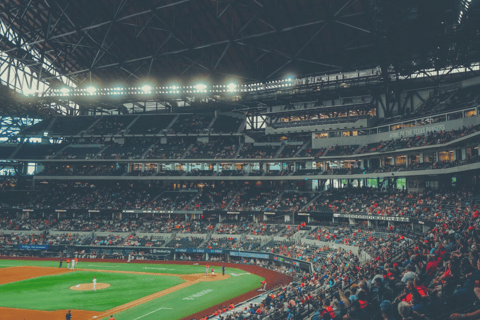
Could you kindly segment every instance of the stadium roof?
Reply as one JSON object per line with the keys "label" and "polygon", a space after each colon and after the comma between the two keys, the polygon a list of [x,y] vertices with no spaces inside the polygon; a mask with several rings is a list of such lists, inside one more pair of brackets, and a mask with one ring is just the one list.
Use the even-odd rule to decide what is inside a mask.
{"label": "stadium roof", "polygon": [[[289,74],[304,75],[353,70],[406,60],[416,59],[425,62],[431,56],[435,56],[448,49],[443,46],[445,29],[458,19],[460,1],[452,0],[400,1],[360,0],[148,0],[141,1],[123,0],[35,1],[31,0],[7,0],[0,2],[0,18],[23,38],[22,46],[5,38],[0,39],[0,49],[25,61],[29,59],[26,48],[34,47],[57,66],[60,71],[80,85],[92,82],[102,85],[118,82],[139,82],[147,78],[163,82],[185,81],[190,83],[201,80],[216,83],[231,80],[248,82],[282,78]],[[38,62],[31,60],[32,67]],[[469,16],[465,11],[464,20]]]}

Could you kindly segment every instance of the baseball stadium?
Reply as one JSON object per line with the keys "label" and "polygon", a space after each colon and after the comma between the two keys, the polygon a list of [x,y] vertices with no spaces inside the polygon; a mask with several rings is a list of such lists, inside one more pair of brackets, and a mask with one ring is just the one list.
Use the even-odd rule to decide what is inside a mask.
{"label": "baseball stadium", "polygon": [[0,5],[0,320],[480,320],[480,0],[1,0]]}

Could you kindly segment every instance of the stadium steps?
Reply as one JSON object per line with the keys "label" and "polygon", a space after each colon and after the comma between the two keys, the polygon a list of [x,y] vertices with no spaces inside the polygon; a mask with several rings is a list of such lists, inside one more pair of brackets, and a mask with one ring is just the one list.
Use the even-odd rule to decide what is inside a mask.
{"label": "stadium steps", "polygon": [[190,150],[193,148],[194,144],[193,143],[191,144],[186,148],[185,152],[181,155],[180,159],[185,159]]}
{"label": "stadium steps", "polygon": [[60,150],[52,155],[51,158],[55,158],[63,153],[65,150],[66,149],[71,145],[69,144],[66,145]]}
{"label": "stadium steps", "polygon": [[163,130],[162,131],[168,132],[173,125],[178,119],[180,115],[178,113],[174,119],[173,118],[170,124]]}
{"label": "stadium steps", "polygon": [[244,119],[242,123],[240,125],[237,131],[237,133],[243,133],[246,127],[246,119]]}
{"label": "stadium steps", "polygon": [[294,157],[298,157],[299,154],[308,147],[311,146],[311,142],[309,141],[307,141],[293,156]]}
{"label": "stadium steps", "polygon": [[238,148],[238,149],[235,154],[233,158],[233,159],[237,159],[239,156],[240,152],[242,149],[245,143],[241,143]]}
{"label": "stadium steps", "polygon": [[272,203],[275,203],[278,199],[282,197],[282,196],[285,192],[287,190],[283,190],[283,191],[278,194],[280,195],[278,195],[273,199],[269,202],[264,204],[264,209],[269,205]]}
{"label": "stadium steps", "polygon": [[215,122],[218,118],[219,117],[214,117],[207,127],[207,129],[206,127],[208,133],[210,133],[212,127]]}
{"label": "stadium steps", "polygon": [[48,132],[50,131],[57,118],[58,117],[54,117],[50,122],[48,126],[46,127],[45,131]]}
{"label": "stadium steps", "polygon": [[321,193],[320,193],[315,197],[310,200],[307,204],[300,209],[300,211],[303,211],[304,210],[320,197],[323,193],[322,191]]}
{"label": "stadium steps", "polygon": [[99,152],[94,155],[96,156],[100,155],[110,146],[105,146],[104,148],[99,151]]}
{"label": "stadium steps", "polygon": [[22,144],[19,144],[15,150],[14,150],[12,154],[10,154],[9,159],[12,158],[14,158],[18,152],[23,146],[23,142]]}
{"label": "stadium steps", "polygon": [[124,134],[128,133],[128,132],[130,128],[140,117],[141,116],[137,116],[124,130],[122,130]]}
{"label": "stadium steps", "polygon": [[235,199],[233,196],[232,196],[228,203],[226,204],[225,209],[229,210],[227,209],[230,208]]}
{"label": "stadium steps", "polygon": [[274,158],[278,158],[281,153],[286,146],[287,145],[282,145],[277,151],[273,157]]}
{"label": "stadium steps", "polygon": [[83,131],[81,131],[76,135],[79,136],[80,136],[82,132],[85,134],[89,134],[87,133],[99,122],[103,119],[103,116],[100,117],[95,121],[86,129]]}
{"label": "stadium steps", "polygon": [[202,191],[198,192],[198,194],[191,199],[187,204],[187,206],[189,206],[199,198],[203,193],[203,188]]}
{"label": "stadium steps", "polygon": [[141,159],[145,159],[146,154],[155,146],[155,143],[152,143],[141,156]]}

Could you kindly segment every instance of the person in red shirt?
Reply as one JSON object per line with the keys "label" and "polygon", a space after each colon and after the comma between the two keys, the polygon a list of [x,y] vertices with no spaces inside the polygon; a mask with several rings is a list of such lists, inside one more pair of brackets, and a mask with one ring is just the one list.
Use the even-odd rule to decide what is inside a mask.
{"label": "person in red shirt", "polygon": [[112,314],[109,319],[110,320],[115,320],[115,319]]}
{"label": "person in red shirt", "polygon": [[206,275],[208,276],[209,267],[210,267],[207,263],[206,268]]}

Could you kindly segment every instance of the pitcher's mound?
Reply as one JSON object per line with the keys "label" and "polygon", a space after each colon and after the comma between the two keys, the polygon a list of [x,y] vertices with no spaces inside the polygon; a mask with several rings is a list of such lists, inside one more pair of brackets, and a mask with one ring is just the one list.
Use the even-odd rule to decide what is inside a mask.
{"label": "pitcher's mound", "polygon": [[[93,283],[88,283],[84,284],[80,284],[70,287],[71,290],[84,291],[88,291],[88,290],[92,291],[93,289]],[[96,286],[96,290],[104,289],[110,287],[110,284],[106,283],[97,283]]]}

